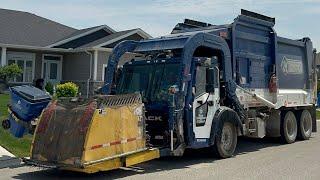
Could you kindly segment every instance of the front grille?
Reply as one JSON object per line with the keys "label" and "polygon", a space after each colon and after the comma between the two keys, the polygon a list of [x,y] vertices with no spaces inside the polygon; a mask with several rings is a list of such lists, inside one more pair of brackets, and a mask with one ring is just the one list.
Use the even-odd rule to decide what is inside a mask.
{"label": "front grille", "polygon": [[123,106],[133,104],[137,104],[142,103],[142,99],[140,94],[135,93],[133,94],[129,94],[115,95],[99,96],[98,100],[100,101],[99,104],[102,104],[106,106]]}

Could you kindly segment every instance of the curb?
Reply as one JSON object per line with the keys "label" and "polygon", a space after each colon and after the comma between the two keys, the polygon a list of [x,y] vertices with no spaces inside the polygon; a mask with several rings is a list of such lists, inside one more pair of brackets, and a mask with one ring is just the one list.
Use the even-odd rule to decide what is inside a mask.
{"label": "curb", "polygon": [[20,166],[21,164],[21,159],[16,157],[12,154],[9,152],[4,148],[0,146],[0,169],[5,168],[17,166]]}
{"label": "curb", "polygon": [[[15,157],[13,158],[11,157],[5,160],[0,160],[0,169],[14,167],[16,167],[21,165],[21,159]],[[0,157],[2,159],[3,157],[4,156]]]}

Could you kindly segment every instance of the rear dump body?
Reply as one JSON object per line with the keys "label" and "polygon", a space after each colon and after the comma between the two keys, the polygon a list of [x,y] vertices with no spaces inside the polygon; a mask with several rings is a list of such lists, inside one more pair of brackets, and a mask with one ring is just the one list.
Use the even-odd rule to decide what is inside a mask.
{"label": "rear dump body", "polygon": [[[214,25],[198,22],[191,22],[187,20],[183,23],[177,24],[173,31],[173,35],[168,36],[168,38],[185,36],[202,32],[224,38],[228,44],[231,55],[231,63],[230,67],[224,64],[223,71],[229,73],[223,76],[230,75],[237,85],[242,87],[274,104],[276,109],[290,107],[312,107],[316,102],[316,82],[317,84],[315,54],[313,47],[312,42],[309,38],[304,38],[296,40],[278,36],[274,28],[275,24],[275,19],[245,10],[241,10],[241,14],[235,19],[233,23],[224,25]],[[240,103],[246,107],[251,108],[266,106],[247,93],[245,93],[238,87],[236,91]],[[230,61],[227,58],[223,61]]]}
{"label": "rear dump body", "polygon": [[39,123],[35,132],[32,145],[30,163],[41,166],[51,166],[65,169],[90,173],[108,170],[131,165],[159,157],[159,151],[156,149],[149,149],[146,145],[145,120],[144,115],[144,107],[139,94],[127,94],[129,95],[109,96],[101,96],[88,100],[78,100],[73,102],[68,99],[52,101],[42,114]]}

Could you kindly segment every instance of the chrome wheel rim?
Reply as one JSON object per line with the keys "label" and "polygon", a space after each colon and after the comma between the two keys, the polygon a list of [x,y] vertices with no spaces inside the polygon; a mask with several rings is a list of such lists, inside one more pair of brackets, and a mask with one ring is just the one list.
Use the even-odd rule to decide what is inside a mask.
{"label": "chrome wheel rim", "polygon": [[302,130],[304,131],[306,135],[310,135],[311,133],[312,119],[310,114],[308,113],[302,118],[302,122],[301,122],[303,126],[302,125]]}
{"label": "chrome wheel rim", "polygon": [[293,114],[289,114],[289,116],[287,120],[286,130],[287,130],[288,135],[290,139],[294,139],[296,135],[297,130],[297,126],[295,118],[292,116],[294,116]]}

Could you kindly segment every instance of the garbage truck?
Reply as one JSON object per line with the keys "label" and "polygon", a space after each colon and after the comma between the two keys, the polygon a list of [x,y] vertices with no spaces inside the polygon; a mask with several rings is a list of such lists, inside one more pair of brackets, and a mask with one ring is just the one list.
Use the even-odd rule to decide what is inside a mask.
{"label": "garbage truck", "polygon": [[[315,105],[316,101],[316,76],[315,51],[309,38],[295,40],[278,36],[274,28],[276,19],[243,9],[231,24],[215,25],[187,19],[182,23],[177,24],[170,35],[139,41],[124,41],[115,46],[109,58],[105,78],[105,84],[101,89],[102,94],[90,99],[65,100],[53,100],[43,112],[34,134],[30,159],[25,161],[29,164],[59,168],[89,173],[125,167],[164,156],[182,156],[186,149],[195,149],[208,148],[216,157],[227,158],[233,156],[237,145],[238,136],[243,136],[255,138],[278,137],[285,143],[294,143],[296,139],[307,140],[316,129]],[[116,72],[120,58],[124,53],[134,53],[136,57],[124,64],[120,74]]]}

